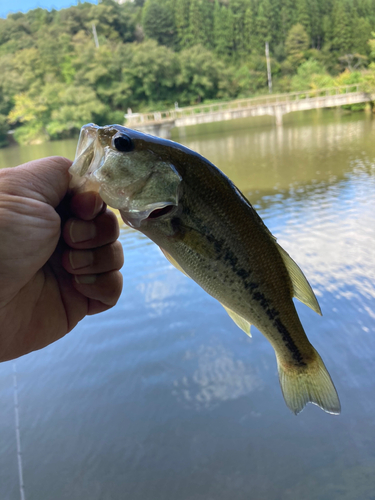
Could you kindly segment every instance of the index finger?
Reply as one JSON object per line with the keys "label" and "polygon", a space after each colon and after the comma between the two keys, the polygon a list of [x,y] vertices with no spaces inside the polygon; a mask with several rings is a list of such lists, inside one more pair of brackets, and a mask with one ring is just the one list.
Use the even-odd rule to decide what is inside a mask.
{"label": "index finger", "polygon": [[97,215],[105,210],[105,205],[98,193],[91,191],[86,192],[78,193],[71,198],[70,203],[70,209],[73,215],[83,220],[89,221],[94,219]]}

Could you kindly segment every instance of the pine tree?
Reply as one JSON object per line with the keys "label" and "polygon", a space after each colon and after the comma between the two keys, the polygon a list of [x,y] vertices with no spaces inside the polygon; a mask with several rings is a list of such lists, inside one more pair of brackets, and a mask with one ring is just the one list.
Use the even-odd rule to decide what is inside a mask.
{"label": "pine tree", "polygon": [[213,20],[214,2],[206,0],[202,0],[201,5],[201,13],[203,21],[204,38],[206,47],[212,49],[214,45],[213,32]]}
{"label": "pine tree", "polygon": [[287,59],[293,69],[297,68],[304,60],[304,52],[308,49],[309,45],[309,38],[304,28],[301,24],[297,24],[292,27],[288,34],[285,44],[285,48],[288,56]]}
{"label": "pine tree", "polygon": [[308,6],[309,10],[310,26],[310,33],[309,31],[311,46],[318,49],[322,48],[321,47],[322,39],[323,32],[322,31],[322,16],[320,8],[320,4],[319,0],[310,0]]}
{"label": "pine tree", "polygon": [[284,40],[286,39],[288,33],[292,27],[292,26],[296,24],[296,15],[295,4],[294,0],[284,0],[281,9],[280,14],[281,24],[281,28]]}
{"label": "pine tree", "polygon": [[155,0],[147,0],[143,9],[142,18],[142,23],[144,31],[147,37],[154,39],[159,43],[163,45],[173,45],[175,28],[173,15],[168,6]]}
{"label": "pine tree", "polygon": [[280,43],[283,39],[281,28],[281,20],[280,13],[283,0],[268,0],[269,4],[269,18],[271,39],[269,40],[270,44],[274,47]]}
{"label": "pine tree", "polygon": [[297,0],[295,5],[296,7],[296,13],[297,11],[296,19],[297,23],[302,25],[309,36],[311,36],[310,18],[307,0]]}
{"label": "pine tree", "polygon": [[232,54],[233,48],[233,14],[230,8],[224,6],[220,6],[219,2],[216,0],[215,4],[214,13],[214,42],[215,50],[219,55],[224,56],[228,56]]}
{"label": "pine tree", "polygon": [[246,54],[250,54],[253,49],[255,32],[254,25],[254,16],[253,11],[251,5],[249,5],[245,13],[243,39],[244,37],[244,50]]}
{"label": "pine tree", "polygon": [[245,43],[244,39],[245,29],[245,16],[247,4],[246,0],[230,0],[229,6],[233,14],[233,37],[234,49],[237,59],[244,55],[245,51]]}
{"label": "pine tree", "polygon": [[271,37],[270,32],[270,25],[266,10],[267,6],[267,0],[263,0],[259,5],[257,14],[255,20],[256,34],[255,41],[255,45],[257,50],[259,54],[264,54],[265,46],[265,41],[270,41]]}
{"label": "pine tree", "polygon": [[356,53],[367,56],[370,52],[370,46],[368,40],[372,38],[372,32],[370,22],[366,19],[362,17],[355,17],[353,21],[353,52]]}
{"label": "pine tree", "polygon": [[206,45],[207,41],[205,38],[205,31],[204,27],[205,21],[202,15],[201,8],[202,0],[191,0],[190,6],[189,17],[189,30],[190,38],[190,45],[194,45],[199,44]]}
{"label": "pine tree", "polygon": [[189,28],[189,20],[190,4],[190,0],[175,0],[175,22],[177,33],[177,40],[179,48],[185,48],[185,41],[188,34]]}
{"label": "pine tree", "polygon": [[338,55],[349,54],[351,51],[353,45],[352,36],[352,29],[351,20],[349,15],[342,1],[336,0],[333,8],[332,15],[332,22],[333,26],[332,33],[332,50],[337,52]]}

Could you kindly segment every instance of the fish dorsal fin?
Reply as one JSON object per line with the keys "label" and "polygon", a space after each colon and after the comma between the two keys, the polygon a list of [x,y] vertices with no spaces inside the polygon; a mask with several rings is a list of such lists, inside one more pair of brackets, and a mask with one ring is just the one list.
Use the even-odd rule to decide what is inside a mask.
{"label": "fish dorsal fin", "polygon": [[251,328],[251,324],[246,320],[242,317],[233,311],[222,304],[221,304],[224,308],[230,317],[236,324],[239,328],[243,330],[249,337],[251,337],[250,328]]}
{"label": "fish dorsal fin", "polygon": [[185,275],[190,278],[190,276],[186,273],[172,256],[165,250],[161,247],[159,247],[162,252],[167,259],[174,267],[180,271]]}
{"label": "fish dorsal fin", "polygon": [[276,245],[281,256],[287,269],[292,282],[293,288],[293,295],[299,300],[320,315],[322,315],[321,310],[315,295],[311,287],[303,273],[299,267],[284,249],[276,242]]}

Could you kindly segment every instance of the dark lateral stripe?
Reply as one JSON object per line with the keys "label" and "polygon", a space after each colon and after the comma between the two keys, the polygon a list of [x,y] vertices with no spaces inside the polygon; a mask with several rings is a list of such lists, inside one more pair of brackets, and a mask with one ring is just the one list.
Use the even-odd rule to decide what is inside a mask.
{"label": "dark lateral stripe", "polygon": [[280,313],[274,308],[270,304],[263,293],[258,290],[259,284],[251,281],[251,271],[238,266],[238,258],[226,244],[225,240],[216,238],[210,231],[210,230],[202,220],[196,217],[192,217],[191,210],[189,214],[193,220],[195,227],[206,240],[213,246],[218,260],[222,259],[229,264],[232,270],[242,281],[244,288],[250,292],[253,300],[257,301],[263,309],[281,336],[283,342],[295,361],[300,366],[306,366],[302,355],[285,326],[279,317]]}
{"label": "dark lateral stripe", "polygon": [[293,359],[297,362],[299,366],[306,366],[306,364],[303,360],[303,358],[298,348],[291,337],[287,329],[284,325],[279,318],[275,318],[274,325],[282,336],[282,340],[292,355]]}

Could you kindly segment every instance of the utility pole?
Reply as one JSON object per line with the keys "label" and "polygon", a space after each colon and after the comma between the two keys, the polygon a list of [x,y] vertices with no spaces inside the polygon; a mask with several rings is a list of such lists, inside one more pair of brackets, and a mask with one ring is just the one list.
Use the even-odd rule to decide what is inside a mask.
{"label": "utility pole", "polygon": [[96,30],[96,27],[94,23],[92,23],[92,30],[95,44],[96,48],[99,48],[99,43]]}
{"label": "utility pole", "polygon": [[267,40],[265,43],[265,51],[267,67],[268,85],[269,89],[269,93],[272,93],[272,83],[271,68],[269,54],[269,45]]}

